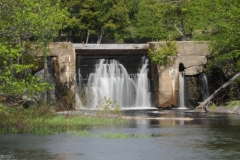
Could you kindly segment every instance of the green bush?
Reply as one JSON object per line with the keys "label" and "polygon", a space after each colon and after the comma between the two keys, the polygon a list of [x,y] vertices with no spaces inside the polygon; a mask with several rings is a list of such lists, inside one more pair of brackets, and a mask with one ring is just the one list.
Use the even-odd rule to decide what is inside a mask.
{"label": "green bush", "polygon": [[167,40],[166,45],[160,45],[160,48],[156,48],[155,46],[154,50],[149,49],[148,53],[148,57],[150,58],[152,62],[156,64],[165,65],[169,63],[170,61],[171,63],[172,58],[176,56],[177,52],[177,48],[176,41],[168,41]]}

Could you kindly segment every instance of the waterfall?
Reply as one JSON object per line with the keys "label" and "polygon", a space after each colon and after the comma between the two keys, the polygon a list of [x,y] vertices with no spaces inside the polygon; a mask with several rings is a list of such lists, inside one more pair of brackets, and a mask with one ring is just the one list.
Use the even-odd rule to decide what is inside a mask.
{"label": "waterfall", "polygon": [[205,73],[202,73],[199,78],[200,80],[200,87],[202,95],[202,101],[203,101],[209,97],[210,96],[209,93],[208,81]]}
{"label": "waterfall", "polygon": [[86,102],[85,106],[88,108],[95,109],[103,107],[106,100],[112,103],[116,103],[118,105],[122,108],[147,107],[151,107],[150,98],[150,91],[149,79],[147,78],[148,72],[148,60],[145,58],[142,59],[143,62],[137,74],[133,74],[129,75],[126,69],[122,64],[117,61],[113,59],[109,60],[105,59],[100,59],[98,63],[95,66],[95,72],[90,74],[88,78],[87,84],[85,88]]}
{"label": "waterfall", "polygon": [[150,94],[149,89],[150,91],[149,80],[147,76],[148,74],[148,67],[147,69],[148,64],[148,60],[144,57],[142,57],[141,69],[140,70],[135,79],[137,87],[136,88],[136,97],[135,106],[139,107],[146,106],[151,106],[150,101]]}
{"label": "waterfall", "polygon": [[184,74],[185,73],[181,72],[179,74],[179,103],[180,101],[179,105],[180,103],[179,109],[186,109],[185,104],[185,98],[184,91],[185,87],[184,82]]}
{"label": "waterfall", "polygon": [[84,100],[81,99],[82,93],[81,93],[83,89],[82,83],[83,85],[82,81],[82,77],[80,73],[80,69],[78,69],[78,77],[79,75],[78,79],[79,81],[80,82],[76,83],[75,88],[76,93],[75,94],[75,98],[76,108],[82,108],[83,106],[82,101]]}

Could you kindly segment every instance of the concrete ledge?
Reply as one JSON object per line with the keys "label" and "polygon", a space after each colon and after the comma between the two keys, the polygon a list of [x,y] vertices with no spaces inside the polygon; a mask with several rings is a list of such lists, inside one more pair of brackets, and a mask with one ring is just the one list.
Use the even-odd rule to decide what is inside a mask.
{"label": "concrete ledge", "polygon": [[147,44],[81,44],[75,43],[74,45],[73,43],[73,48],[77,49],[76,50],[80,49],[89,50],[120,50],[118,49],[123,50],[128,50],[135,49],[133,50],[142,49],[147,49],[149,48],[149,44],[145,43]]}
{"label": "concrete ledge", "polygon": [[203,67],[201,66],[194,66],[192,67],[186,68],[184,73],[186,74],[184,75],[190,75],[190,76],[199,74],[203,72]]}
{"label": "concrete ledge", "polygon": [[184,67],[187,68],[195,66],[198,66],[203,65],[207,63],[207,59],[206,56],[191,55],[189,56],[179,56],[179,61],[184,64]]}
{"label": "concrete ledge", "polygon": [[203,42],[187,41],[178,41],[177,44],[178,46],[177,53],[181,55],[187,56],[192,55],[205,56],[209,55],[209,48],[208,48],[209,46],[207,42]]}

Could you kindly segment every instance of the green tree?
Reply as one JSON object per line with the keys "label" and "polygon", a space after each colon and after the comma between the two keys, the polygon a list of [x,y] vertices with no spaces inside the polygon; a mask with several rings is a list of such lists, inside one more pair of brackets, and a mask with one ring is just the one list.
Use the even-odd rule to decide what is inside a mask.
{"label": "green tree", "polygon": [[209,58],[209,69],[216,67],[221,68],[226,73],[231,76],[235,73],[240,72],[240,64],[239,60],[240,56],[240,51],[239,53],[240,48],[238,44],[240,37],[239,33],[240,31],[240,27],[239,29],[240,22],[238,21],[240,12],[240,2],[232,0],[227,1],[221,0],[214,0],[210,1],[204,0],[199,1],[195,0],[191,1],[192,16],[191,21],[196,24],[193,31],[201,33],[195,38],[198,39],[205,40],[209,40],[212,52]]}
{"label": "green tree", "polygon": [[138,7],[138,11],[135,17],[137,17],[134,19],[136,19],[134,23],[134,29],[136,30],[136,34],[138,38],[141,38],[146,39],[152,41],[156,41],[162,39],[166,39],[167,37],[167,30],[168,26],[161,22],[163,21],[161,4],[155,0],[141,0],[139,3]]}
{"label": "green tree", "polygon": [[201,15],[205,14],[203,13],[208,14],[204,12],[203,11],[201,7],[202,0],[177,0],[179,1],[173,0],[160,0],[156,2],[160,4],[161,11],[162,23],[168,26],[167,30],[169,39],[184,40],[190,40],[191,38],[195,38],[194,36],[202,35],[203,34],[195,31],[203,30],[202,29],[206,26],[200,25],[199,26],[199,21],[204,20],[204,22],[207,22],[205,17]]}
{"label": "green tree", "polygon": [[35,77],[31,74],[32,69],[36,66],[33,65],[35,53],[30,53],[29,47],[28,47],[31,42],[29,40],[37,42],[41,42],[43,47],[41,50],[45,52],[43,53],[46,61],[46,56],[47,46],[51,39],[53,39],[57,34],[59,29],[61,29],[68,15],[65,9],[61,9],[59,0],[50,1],[46,0],[38,1],[40,0],[1,0],[0,15],[1,20],[0,29],[0,60],[1,66],[0,73],[0,81],[1,85],[0,90],[0,96],[10,96],[14,97],[18,99],[25,94],[32,95],[39,92],[43,92],[50,87],[47,83],[43,82],[42,80]]}
{"label": "green tree", "polygon": [[63,1],[63,5],[67,7],[71,15],[71,19],[68,28],[74,32],[74,34],[78,34],[82,37],[86,37],[85,43],[88,43],[89,36],[97,37],[95,42],[101,43],[103,37],[105,37],[105,41],[123,41],[124,37],[128,37],[130,22],[129,18],[131,1],[123,0],[116,1],[110,0],[81,0],[77,1],[73,0],[67,1]]}
{"label": "green tree", "polygon": [[[211,77],[215,76],[218,71],[223,73],[223,77],[217,77],[217,82],[222,83],[228,79],[232,78],[234,75],[240,72],[240,48],[238,43],[240,39],[239,30],[240,21],[239,23],[240,6],[240,2],[232,0],[227,1],[221,0],[214,0],[210,1],[204,0],[199,1],[195,0],[192,0],[192,22],[195,22],[194,32],[199,34],[195,36],[196,39],[207,40],[209,41],[211,52],[210,56],[208,57],[207,70]],[[239,78],[236,82],[231,84],[231,86],[225,89],[224,97],[218,98],[218,103],[225,102],[229,100],[240,99],[240,85]]]}
{"label": "green tree", "polygon": [[227,75],[232,75],[240,71],[240,47],[238,43],[240,40],[240,30],[239,26],[240,24],[239,20],[240,16],[239,17],[240,11],[240,2],[232,0],[228,1],[218,0],[219,1],[214,1],[214,5],[217,6],[212,13],[212,19],[208,29],[211,31],[211,44],[213,51],[211,55],[210,61],[209,65],[214,65],[219,67],[223,69],[225,73],[229,74]]}
{"label": "green tree", "polygon": [[126,0],[113,1],[111,0],[104,0],[102,4],[102,6],[105,6],[100,16],[101,17],[101,21],[103,24],[103,28],[106,36],[107,34],[108,36],[108,37],[116,42],[123,42],[125,37],[129,37],[128,36],[130,29],[130,25],[131,23],[129,17],[130,12],[129,8],[131,4],[130,1]]}

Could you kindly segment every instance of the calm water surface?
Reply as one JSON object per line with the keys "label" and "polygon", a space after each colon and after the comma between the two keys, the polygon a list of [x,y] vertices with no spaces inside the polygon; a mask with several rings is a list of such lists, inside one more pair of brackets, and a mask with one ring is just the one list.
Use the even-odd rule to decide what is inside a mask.
{"label": "calm water surface", "polygon": [[[45,159],[62,160],[148,160],[203,160],[208,159],[212,160],[227,159],[240,159],[240,116],[226,115],[216,115],[194,114],[190,112],[176,111],[146,111],[144,112],[135,112],[127,113],[136,116],[159,117],[167,119],[133,119],[129,125],[115,126],[95,126],[88,128],[88,132],[101,134],[105,132],[135,134],[151,134],[156,136],[154,138],[144,139],[129,138],[127,139],[114,139],[98,138],[68,135],[60,135],[38,136],[25,134],[15,135],[0,135],[0,159],[18,160],[26,160],[30,159],[39,160]],[[180,117],[187,119],[175,119]]]}

